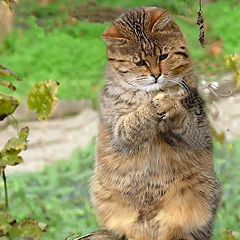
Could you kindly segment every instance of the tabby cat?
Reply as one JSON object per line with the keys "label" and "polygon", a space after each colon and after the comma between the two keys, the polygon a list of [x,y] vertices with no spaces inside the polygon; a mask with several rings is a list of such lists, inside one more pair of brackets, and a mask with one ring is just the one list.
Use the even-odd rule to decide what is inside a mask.
{"label": "tabby cat", "polygon": [[167,11],[152,7],[142,7],[129,10],[114,21],[102,36],[107,46],[108,62],[106,76],[106,82],[101,99],[100,110],[100,120],[96,162],[91,189],[92,202],[103,230],[90,235],[86,239],[113,240],[121,239],[140,240],[210,240],[212,235],[212,224],[218,205],[220,196],[219,183],[214,172],[212,158],[213,153],[212,140],[207,119],[204,110],[203,102],[197,91],[197,84],[184,37],[180,30]]}

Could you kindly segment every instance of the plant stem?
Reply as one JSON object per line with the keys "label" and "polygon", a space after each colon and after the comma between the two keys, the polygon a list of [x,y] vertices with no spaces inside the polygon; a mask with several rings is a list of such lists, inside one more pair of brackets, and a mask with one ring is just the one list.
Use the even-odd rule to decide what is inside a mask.
{"label": "plant stem", "polygon": [[9,209],[8,198],[7,184],[6,179],[5,171],[4,169],[2,174],[4,175],[2,175],[4,184],[5,196],[5,204],[7,209]]}

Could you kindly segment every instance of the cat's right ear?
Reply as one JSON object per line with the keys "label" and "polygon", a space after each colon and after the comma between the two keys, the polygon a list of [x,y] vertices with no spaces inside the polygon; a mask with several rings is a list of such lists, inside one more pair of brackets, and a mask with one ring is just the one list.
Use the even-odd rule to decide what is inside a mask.
{"label": "cat's right ear", "polygon": [[116,25],[112,24],[111,24],[103,34],[102,36],[101,34],[102,39],[103,39],[107,46],[115,45],[122,45],[128,42],[128,39],[124,38],[124,37],[119,31]]}

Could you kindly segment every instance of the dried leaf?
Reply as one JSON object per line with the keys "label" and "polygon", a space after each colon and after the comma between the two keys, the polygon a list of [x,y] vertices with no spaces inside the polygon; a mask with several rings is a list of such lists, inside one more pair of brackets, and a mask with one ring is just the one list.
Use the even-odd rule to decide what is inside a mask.
{"label": "dried leaf", "polygon": [[224,144],[226,138],[224,132],[219,133],[215,130],[213,126],[210,126],[211,131],[213,136],[216,140],[218,142],[222,144]]}
{"label": "dried leaf", "polygon": [[224,240],[235,240],[239,239],[240,236],[239,233],[235,232],[230,229],[226,229],[224,233]]}
{"label": "dried leaf", "polygon": [[200,9],[197,14],[198,14],[197,23],[197,25],[199,25],[200,32],[199,35],[199,41],[202,47],[204,47],[205,41],[205,36],[204,21],[203,14],[201,9],[201,5],[200,4]]}
{"label": "dried leaf", "polygon": [[9,115],[13,113],[19,104],[18,100],[15,97],[1,93],[0,94],[0,121],[2,120]]}
{"label": "dried leaf", "polygon": [[8,141],[3,149],[0,153],[0,168],[4,168],[7,165],[15,165],[19,164],[23,162],[23,160],[21,156],[19,156],[19,154],[22,150],[26,150],[27,144],[27,138],[29,130],[29,129],[30,128],[26,127],[22,129],[21,129],[19,133],[18,137],[14,137],[9,140]]}
{"label": "dried leaf", "polygon": [[55,105],[58,99],[57,99],[56,95],[59,87],[59,83],[50,79],[50,80],[43,82],[39,82],[33,87],[28,95],[27,102],[28,102],[28,106],[30,110],[34,110],[37,112],[39,121],[40,120],[44,120],[51,116],[52,113]]}
{"label": "dried leaf", "polygon": [[11,82],[3,80],[0,80],[0,85],[8,87],[10,90],[15,91],[16,89],[16,88]]}
{"label": "dried leaf", "polygon": [[9,237],[12,238],[20,237],[25,238],[29,240],[38,240],[46,231],[47,225],[43,223],[37,222],[36,220],[30,219],[25,219],[17,223],[12,224],[12,227],[9,233]]}
{"label": "dried leaf", "polygon": [[5,66],[1,64],[0,65],[0,76],[13,76],[19,81],[23,80],[22,79],[18,77],[18,75],[11,70]]}
{"label": "dried leaf", "polygon": [[216,42],[211,45],[208,50],[211,54],[216,55],[217,55],[221,54],[222,50],[222,41],[220,40]]}

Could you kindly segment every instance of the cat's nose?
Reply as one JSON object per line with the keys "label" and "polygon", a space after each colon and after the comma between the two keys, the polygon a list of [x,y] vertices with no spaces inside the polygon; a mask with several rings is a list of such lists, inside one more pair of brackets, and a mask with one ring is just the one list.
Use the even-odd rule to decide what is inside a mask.
{"label": "cat's nose", "polygon": [[161,73],[152,73],[151,76],[155,78],[156,81],[161,75]]}

